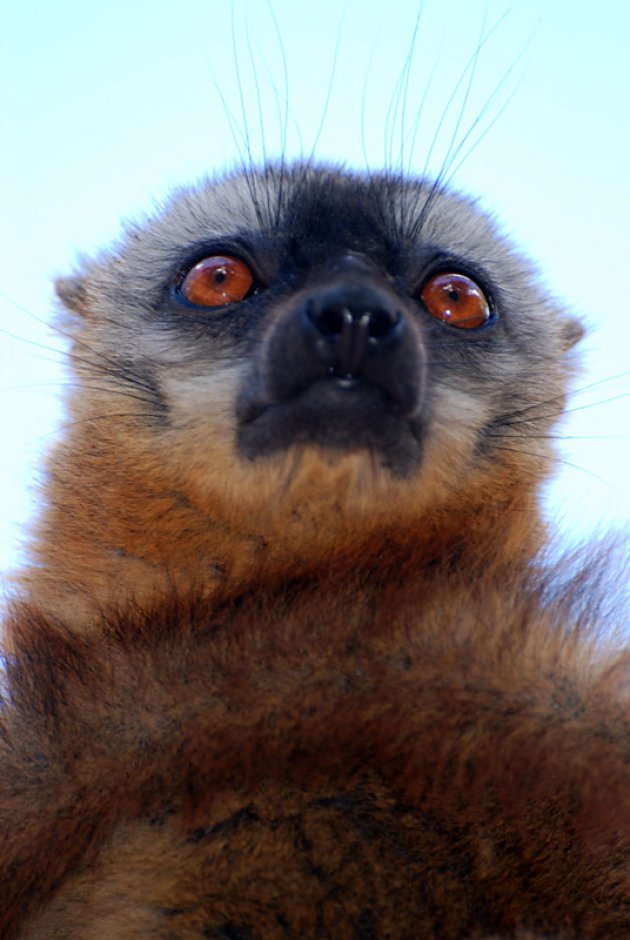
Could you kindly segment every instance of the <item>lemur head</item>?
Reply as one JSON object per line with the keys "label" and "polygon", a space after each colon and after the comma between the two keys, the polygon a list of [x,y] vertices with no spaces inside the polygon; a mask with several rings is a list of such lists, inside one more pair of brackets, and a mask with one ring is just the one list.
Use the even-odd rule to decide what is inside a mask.
{"label": "lemur head", "polygon": [[247,513],[261,532],[267,518],[290,520],[310,506],[328,507],[339,520],[366,515],[383,521],[502,498],[511,488],[533,488],[549,468],[548,430],[561,408],[570,365],[567,353],[580,331],[544,294],[531,270],[472,202],[420,180],[298,165],[250,170],[176,194],[158,217],[129,230],[123,243],[59,285],[60,297],[73,316],[75,368],[82,380],[86,415],[134,422],[127,444],[159,469],[170,488],[222,518]]}

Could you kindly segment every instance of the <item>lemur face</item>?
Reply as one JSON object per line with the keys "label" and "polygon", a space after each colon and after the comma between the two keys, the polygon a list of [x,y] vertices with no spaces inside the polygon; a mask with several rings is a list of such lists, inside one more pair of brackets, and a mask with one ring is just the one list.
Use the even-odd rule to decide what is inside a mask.
{"label": "lemur face", "polygon": [[315,458],[330,468],[353,465],[355,474],[368,467],[370,479],[425,489],[432,475],[457,488],[491,459],[502,459],[527,435],[531,456],[543,454],[545,429],[560,409],[566,376],[565,353],[579,334],[541,291],[529,269],[472,203],[419,181],[298,166],[247,172],[176,195],[159,217],[131,231],[116,253],[88,266],[81,280],[62,282],[59,292],[67,305],[82,314],[81,340],[101,354],[95,358],[81,350],[77,371],[115,384],[140,402],[146,428],[182,466],[194,467],[198,482],[222,474],[238,498],[239,479],[287,479],[285,469]]}
{"label": "lemur face", "polygon": [[366,254],[344,250],[321,264],[318,278],[308,277],[271,319],[259,351],[242,383],[237,406],[239,452],[253,460],[300,445],[343,451],[365,450],[395,474],[413,473],[421,457],[426,349],[407,301],[389,272]]}

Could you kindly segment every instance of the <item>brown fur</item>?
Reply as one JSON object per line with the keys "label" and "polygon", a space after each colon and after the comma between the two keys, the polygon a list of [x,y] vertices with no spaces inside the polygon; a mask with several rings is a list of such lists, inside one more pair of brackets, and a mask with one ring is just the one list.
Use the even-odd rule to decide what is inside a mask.
{"label": "brown fur", "polygon": [[466,588],[458,575],[440,574],[420,632],[414,622],[425,584],[408,591],[393,620],[377,589],[360,588],[371,615],[368,630],[349,581],[334,585],[335,607],[323,610],[319,585],[300,582],[282,595],[221,605],[182,605],[104,625],[100,637],[81,640],[30,610],[17,612],[12,626],[19,655],[9,668],[13,699],[5,717],[2,792],[5,879],[2,890],[3,936],[9,936],[34,911],[24,937],[285,937],[478,937],[497,930],[509,937],[522,924],[565,937],[625,937],[628,924],[630,821],[630,734],[624,661],[594,661],[577,637],[539,611],[534,595],[515,605],[489,583]]}
{"label": "brown fur", "polygon": [[[470,443],[452,436],[427,456],[427,470],[412,480],[382,479],[361,454],[336,457],[309,450],[289,461],[273,460],[268,467],[240,467],[221,445],[221,417],[213,416],[212,437],[188,431],[179,434],[178,449],[172,457],[161,440],[159,449],[141,420],[116,415],[121,402],[92,395],[89,388],[74,400],[65,446],[53,455],[47,511],[34,549],[38,563],[24,578],[38,602],[75,622],[79,631],[113,594],[119,604],[124,596],[142,603],[175,589],[183,593],[202,584],[209,595],[221,594],[227,582],[233,592],[257,582],[272,583],[340,567],[353,570],[358,562],[369,571],[379,558],[407,559],[411,571],[452,553],[503,567],[530,557],[541,543],[542,526],[537,517],[537,486],[546,464],[522,455],[504,454],[500,461],[486,462],[466,477],[464,491],[448,489],[458,461],[465,467]],[[204,466],[198,470],[193,455],[201,454]],[[116,416],[111,422],[103,420],[113,409]]]}
{"label": "brown fur", "polygon": [[[98,268],[80,286],[62,285],[63,302],[77,313],[73,358],[79,386],[70,403],[70,428],[50,460],[46,504],[29,568],[7,623],[6,695],[0,718],[0,935],[4,938],[280,940],[284,938],[589,940],[630,936],[630,716],[628,710],[628,654],[607,652],[598,640],[597,579],[544,572],[537,558],[546,542],[536,500],[550,460],[545,434],[533,435],[529,446],[476,454],[475,435],[486,406],[462,388],[437,387],[432,405],[441,419],[430,426],[419,472],[401,479],[384,472],[361,450],[342,454],[303,445],[261,462],[238,459],[230,442],[236,372],[218,370],[212,407],[157,434],[146,405],[103,371],[115,318],[101,297]],[[570,329],[559,319],[544,339],[558,350],[535,413],[546,431],[564,396]],[[182,356],[168,374],[175,410],[190,397],[191,358]]]}

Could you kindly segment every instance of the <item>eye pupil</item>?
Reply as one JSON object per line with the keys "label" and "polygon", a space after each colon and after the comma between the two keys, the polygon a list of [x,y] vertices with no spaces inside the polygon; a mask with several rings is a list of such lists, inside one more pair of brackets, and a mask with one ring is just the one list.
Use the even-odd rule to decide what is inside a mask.
{"label": "eye pupil", "polygon": [[442,273],[431,277],[425,282],[420,295],[427,312],[434,318],[450,326],[462,329],[478,329],[491,319],[491,311],[488,300],[477,283],[462,273]]}

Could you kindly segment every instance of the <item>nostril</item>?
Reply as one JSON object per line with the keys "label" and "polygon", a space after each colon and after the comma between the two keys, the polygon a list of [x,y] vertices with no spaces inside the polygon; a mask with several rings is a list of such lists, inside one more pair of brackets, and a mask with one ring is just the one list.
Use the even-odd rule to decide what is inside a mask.
{"label": "nostril", "polygon": [[344,331],[345,318],[347,315],[347,309],[343,306],[330,305],[322,307],[318,307],[313,301],[309,301],[307,305],[307,313],[310,320],[321,334],[328,337],[333,337],[341,335]]}
{"label": "nostril", "polygon": [[400,311],[381,308],[368,312],[369,319],[368,328],[368,332],[369,336],[375,339],[380,339],[385,338],[391,334],[401,319]]}

